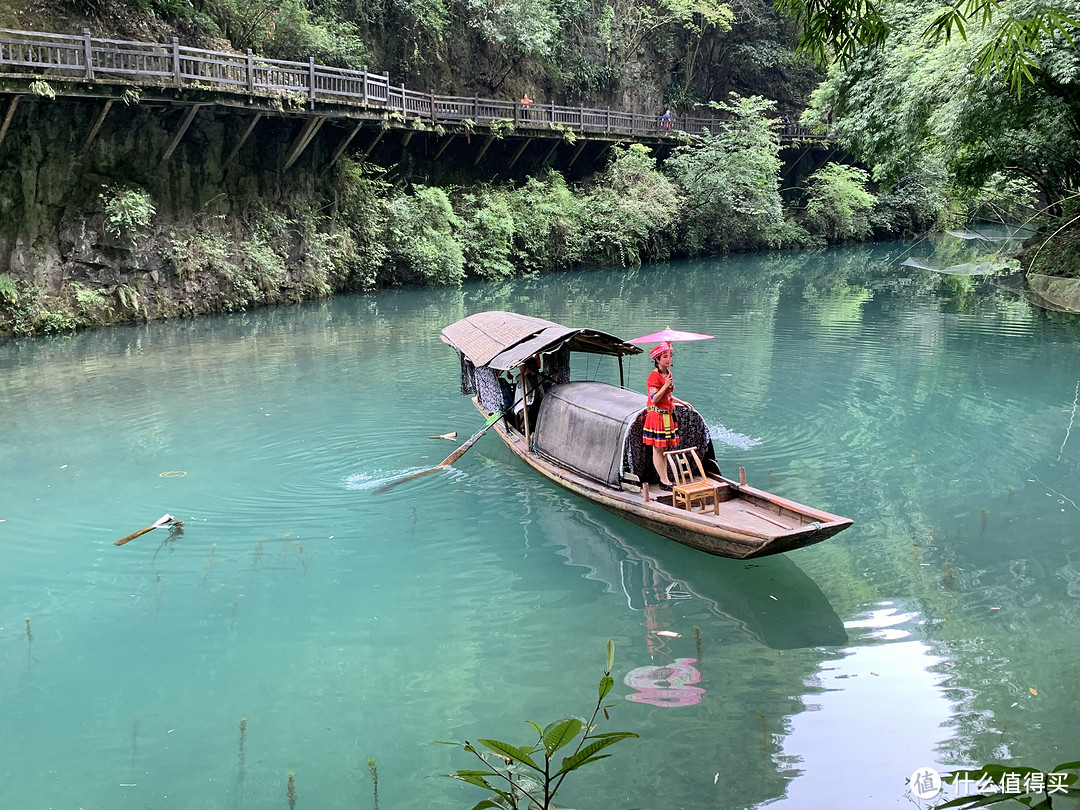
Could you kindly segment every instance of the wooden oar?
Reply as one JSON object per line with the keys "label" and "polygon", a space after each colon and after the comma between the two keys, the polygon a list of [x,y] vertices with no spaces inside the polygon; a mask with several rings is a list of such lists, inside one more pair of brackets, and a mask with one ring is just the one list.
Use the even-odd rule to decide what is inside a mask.
{"label": "wooden oar", "polygon": [[445,468],[453,464],[470,449],[473,444],[493,425],[503,416],[502,411],[497,411],[489,417],[481,428],[437,466],[412,474],[388,483],[373,490],[372,495],[382,494],[401,484],[430,474]]}
{"label": "wooden oar", "polygon": [[114,542],[114,545],[119,546],[124,544],[138,537],[155,529],[166,525],[170,523],[174,522],[175,518],[169,514],[165,514],[151,525],[145,528],[139,530]]}

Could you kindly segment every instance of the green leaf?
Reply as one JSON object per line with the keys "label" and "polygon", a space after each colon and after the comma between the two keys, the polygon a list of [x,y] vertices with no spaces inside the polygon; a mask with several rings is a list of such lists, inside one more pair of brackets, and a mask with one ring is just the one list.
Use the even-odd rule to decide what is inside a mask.
{"label": "green leaf", "polygon": [[942,810],[943,808],[958,807],[966,807],[970,808],[981,807],[997,803],[1014,799],[1016,795],[1010,794],[992,794],[988,795],[984,795],[960,797],[938,805],[934,805],[934,810]]}
{"label": "green leaf", "polygon": [[442,776],[458,780],[494,791],[497,789],[489,783],[485,777],[491,774],[480,771],[458,771],[453,773],[441,774]]}
{"label": "green leaf", "polygon": [[613,640],[608,640],[606,647],[606,664],[605,673],[610,673],[613,667],[615,650],[615,646]]}
{"label": "green leaf", "polygon": [[[489,799],[484,799],[473,807],[472,810],[486,810],[489,808],[496,808],[496,810],[500,810],[500,806]],[[501,791],[497,791],[506,799],[507,795]]]}
{"label": "green leaf", "polygon": [[599,699],[602,700],[610,692],[613,687],[614,683],[613,679],[610,676],[606,675],[600,680],[599,687]]}
{"label": "green leaf", "polygon": [[631,732],[614,732],[602,735],[596,735],[594,741],[584,747],[570,757],[563,759],[561,768],[555,775],[556,777],[580,767],[593,759],[593,755],[607,747],[629,737],[639,736]]}
{"label": "green leaf", "polygon": [[516,747],[507,743],[495,740],[485,739],[478,739],[478,742],[493,751],[530,767],[539,772],[543,770],[532,760],[531,756],[532,750],[530,749]]}
{"label": "green leaf", "polygon": [[1080,761],[1074,761],[1057,765],[1052,771],[1057,772],[1068,770],[1080,770]]}
{"label": "green leaf", "polygon": [[529,725],[533,727],[536,731],[539,737],[542,738],[544,734],[544,730],[536,723],[533,721],[527,721]]}
{"label": "green leaf", "polygon": [[548,758],[552,756],[555,752],[574,740],[583,728],[582,722],[575,718],[567,718],[548,727],[543,733],[543,741]]}

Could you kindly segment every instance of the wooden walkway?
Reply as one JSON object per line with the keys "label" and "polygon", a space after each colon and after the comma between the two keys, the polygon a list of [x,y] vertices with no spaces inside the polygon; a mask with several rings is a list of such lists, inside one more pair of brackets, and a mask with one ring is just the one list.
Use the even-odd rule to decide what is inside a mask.
{"label": "wooden walkway", "polygon": [[[247,137],[263,114],[302,116],[308,120],[289,152],[288,166],[298,158],[327,119],[353,119],[352,132],[335,148],[331,163],[338,158],[365,124],[385,129],[428,130],[445,133],[486,134],[490,139],[506,137],[668,143],[680,134],[699,134],[723,127],[722,119],[673,116],[668,128],[659,117],[616,110],[534,103],[527,105],[509,100],[437,95],[390,84],[389,75],[317,65],[312,57],[306,63],[268,59],[254,55],[211,51],[182,46],[176,37],[168,44],[125,41],[93,37],[87,28],[81,36],[0,29],[0,78],[25,81],[24,87],[0,89],[10,100],[0,119],[1,146],[22,95],[45,89],[35,83],[44,81],[57,97],[101,97],[105,102],[87,144],[94,138],[112,104],[136,87],[142,95],[189,107],[163,159],[167,160],[202,105],[241,107],[255,115],[243,138]],[[778,133],[783,140],[825,140],[805,127],[788,124]]]}

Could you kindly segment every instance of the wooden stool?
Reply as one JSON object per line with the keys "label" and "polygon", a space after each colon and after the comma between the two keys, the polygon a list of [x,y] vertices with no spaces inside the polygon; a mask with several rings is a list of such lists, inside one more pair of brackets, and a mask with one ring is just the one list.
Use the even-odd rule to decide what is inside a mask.
{"label": "wooden stool", "polygon": [[682,507],[689,511],[694,511],[694,505],[700,503],[703,512],[711,498],[714,514],[719,514],[718,486],[706,476],[702,463],[695,448],[690,448],[667,451],[664,454],[673,477],[672,496],[672,504],[677,507]]}

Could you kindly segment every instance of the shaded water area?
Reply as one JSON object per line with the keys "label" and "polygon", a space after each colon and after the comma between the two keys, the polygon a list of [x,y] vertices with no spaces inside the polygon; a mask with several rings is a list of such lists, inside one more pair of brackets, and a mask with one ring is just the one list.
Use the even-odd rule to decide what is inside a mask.
{"label": "shaded water area", "polygon": [[[291,308],[0,344],[0,718],[0,795],[8,808],[285,808],[291,770],[297,810],[374,807],[370,757],[377,763],[379,807],[472,807],[482,793],[433,775],[473,764],[466,753],[431,741],[491,737],[526,744],[530,726],[592,709],[608,638],[617,642],[611,717],[601,728],[641,734],[566,782],[561,803],[579,808],[909,808],[905,780],[916,769],[1016,760],[1046,768],[1080,756],[1074,710],[1080,696],[1080,551],[1078,547],[1080,320],[1036,309],[995,284],[899,266],[908,249],[897,244],[551,276],[448,290],[386,292]],[[854,519],[854,527],[821,545],[748,564],[683,549],[575,499],[519,464],[490,434],[453,467],[376,497],[370,491],[391,476],[433,465],[456,445],[427,437],[454,431],[462,441],[480,425],[474,407],[458,393],[458,358],[438,340],[440,328],[468,313],[503,308],[632,337],[668,326],[715,334],[716,340],[677,347],[677,395],[694,403],[711,427],[725,474],[744,466],[750,483]],[[157,529],[119,548],[112,543],[166,513],[184,521],[181,536]],[[650,368],[638,357],[628,364],[629,383],[640,389]],[[593,365],[580,372],[608,379],[612,368]]]}

